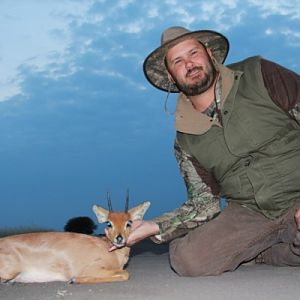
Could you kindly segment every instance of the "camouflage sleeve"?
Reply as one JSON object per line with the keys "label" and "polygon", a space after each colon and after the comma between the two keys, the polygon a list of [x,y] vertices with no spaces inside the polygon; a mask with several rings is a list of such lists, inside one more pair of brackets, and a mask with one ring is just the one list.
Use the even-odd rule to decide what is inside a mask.
{"label": "camouflage sleeve", "polygon": [[154,242],[159,243],[169,241],[185,234],[190,230],[210,220],[220,212],[219,197],[219,193],[218,188],[209,174],[197,163],[198,162],[185,152],[176,141],[175,144],[175,155],[182,175],[186,185],[188,198],[180,207],[171,212],[166,213],[158,217],[153,220],[159,225],[160,230],[160,234],[151,238]]}

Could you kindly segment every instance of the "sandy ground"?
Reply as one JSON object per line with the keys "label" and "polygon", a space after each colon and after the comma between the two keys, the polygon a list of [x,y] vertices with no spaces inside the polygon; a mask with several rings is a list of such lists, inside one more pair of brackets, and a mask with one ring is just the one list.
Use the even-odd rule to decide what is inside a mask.
{"label": "sandy ground", "polygon": [[227,273],[220,276],[212,277],[187,278],[177,276],[169,267],[167,247],[154,245],[149,241],[133,248],[131,258],[127,268],[131,275],[130,280],[126,282],[105,283],[90,285],[85,285],[67,284],[58,282],[41,284],[0,284],[0,300],[49,300],[65,299],[84,300],[115,299],[119,300],[156,299],[164,300],[173,299],[212,299],[216,300],[220,299],[241,300],[247,299],[256,300],[281,299],[285,300],[294,299],[299,299],[300,295],[300,268],[284,267],[274,267],[263,265],[242,266],[234,272]]}

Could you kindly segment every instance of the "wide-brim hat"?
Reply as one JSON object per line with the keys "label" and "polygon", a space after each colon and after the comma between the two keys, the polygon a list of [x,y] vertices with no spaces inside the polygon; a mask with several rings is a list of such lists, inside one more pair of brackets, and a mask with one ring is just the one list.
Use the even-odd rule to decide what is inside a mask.
{"label": "wide-brim hat", "polygon": [[143,67],[144,73],[148,81],[157,88],[171,93],[179,92],[175,84],[170,84],[165,63],[165,57],[168,50],[180,42],[188,38],[193,38],[197,40],[207,48],[211,49],[213,57],[220,63],[224,62],[227,56],[229,49],[229,43],[226,37],[219,33],[214,31],[208,30],[190,31],[182,27],[177,26],[169,28],[163,32],[161,39],[161,46],[156,49],[148,55],[144,62]]}

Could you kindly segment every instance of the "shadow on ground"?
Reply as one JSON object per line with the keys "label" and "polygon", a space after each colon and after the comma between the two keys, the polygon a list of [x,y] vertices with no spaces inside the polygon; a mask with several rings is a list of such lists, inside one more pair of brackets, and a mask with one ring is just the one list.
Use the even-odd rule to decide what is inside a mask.
{"label": "shadow on ground", "polygon": [[130,255],[132,256],[144,254],[153,254],[158,255],[167,253],[169,250],[169,245],[168,243],[162,244],[157,244],[150,240],[150,239],[146,239],[138,243],[131,247],[131,250]]}

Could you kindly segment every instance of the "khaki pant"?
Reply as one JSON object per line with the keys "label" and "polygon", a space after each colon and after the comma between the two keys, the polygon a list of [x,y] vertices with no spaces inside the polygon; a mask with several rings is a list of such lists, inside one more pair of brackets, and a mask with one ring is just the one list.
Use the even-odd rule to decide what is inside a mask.
{"label": "khaki pant", "polygon": [[300,233],[297,229],[294,217],[296,207],[289,210],[288,213],[275,220],[270,220],[259,213],[231,202],[220,215],[214,219],[190,232],[184,237],[173,240],[170,244],[170,262],[173,269],[181,276],[195,276],[218,275],[224,272],[235,270],[241,263],[249,261],[261,254],[263,259],[264,263],[280,266],[300,266]]}

